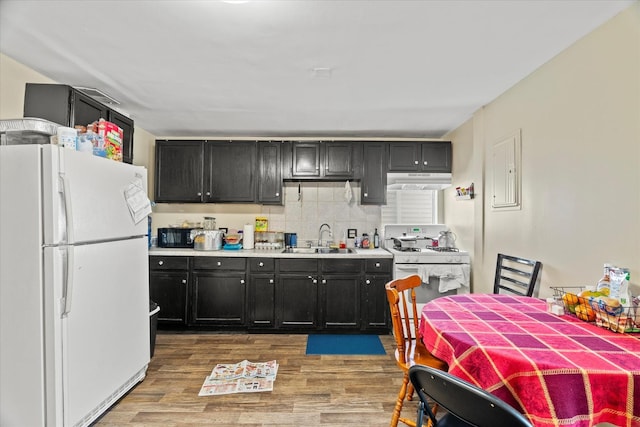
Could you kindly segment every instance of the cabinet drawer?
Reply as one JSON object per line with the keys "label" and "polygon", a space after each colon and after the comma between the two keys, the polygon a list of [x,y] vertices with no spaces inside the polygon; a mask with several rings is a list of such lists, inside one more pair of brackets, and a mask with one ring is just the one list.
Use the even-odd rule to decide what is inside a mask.
{"label": "cabinet drawer", "polygon": [[189,270],[189,257],[173,256],[149,256],[149,270]]}
{"label": "cabinet drawer", "polygon": [[275,262],[274,258],[248,258],[249,268],[252,273],[273,272],[275,268]]}
{"label": "cabinet drawer", "polygon": [[322,261],[322,265],[321,270],[323,274],[330,273],[343,273],[360,274],[362,267],[362,260],[358,259],[326,259]]}
{"label": "cabinet drawer", "polygon": [[284,258],[279,260],[279,268],[280,272],[302,272],[312,274],[317,274],[317,259],[290,259]]}
{"label": "cabinet drawer", "polygon": [[390,273],[392,268],[392,259],[366,259],[366,265],[365,269],[367,273]]}
{"label": "cabinet drawer", "polygon": [[194,270],[238,270],[245,271],[246,267],[246,258],[208,257],[194,257],[193,266]]}

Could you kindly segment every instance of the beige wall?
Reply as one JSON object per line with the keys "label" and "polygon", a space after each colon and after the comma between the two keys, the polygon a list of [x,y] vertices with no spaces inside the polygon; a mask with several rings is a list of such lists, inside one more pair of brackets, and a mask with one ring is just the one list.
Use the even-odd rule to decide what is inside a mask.
{"label": "beige wall", "polygon": [[[636,287],[640,280],[640,87],[640,4],[637,3],[573,45],[476,113],[473,119],[447,135],[454,143],[454,175],[459,184],[470,181],[476,184],[479,196],[474,203],[447,200],[445,220],[459,234],[474,236],[474,292],[491,292],[496,254],[501,252],[539,259],[543,264],[541,296],[551,295],[550,286],[594,284],[601,275],[603,262],[631,268],[631,281]],[[489,197],[492,172],[491,147],[503,137],[519,129],[522,136],[522,204],[520,210],[492,210]],[[468,159],[469,152],[473,152],[473,159]]]}

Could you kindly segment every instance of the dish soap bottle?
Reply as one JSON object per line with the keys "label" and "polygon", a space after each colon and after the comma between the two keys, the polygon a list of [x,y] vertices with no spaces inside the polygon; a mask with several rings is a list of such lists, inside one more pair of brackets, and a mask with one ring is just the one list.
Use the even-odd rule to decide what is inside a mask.
{"label": "dish soap bottle", "polygon": [[379,235],[376,227],[375,229],[373,239],[373,244],[374,248],[379,248],[380,243],[379,239]]}

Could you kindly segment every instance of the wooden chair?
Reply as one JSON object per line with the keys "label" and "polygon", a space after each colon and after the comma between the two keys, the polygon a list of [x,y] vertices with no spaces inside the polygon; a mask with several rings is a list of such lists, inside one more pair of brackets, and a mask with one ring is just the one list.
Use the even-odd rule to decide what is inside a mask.
{"label": "wooden chair", "polygon": [[499,253],[497,257],[496,271],[494,282],[493,294],[504,293],[509,293],[524,296],[532,296],[537,282],[538,276],[542,266],[541,262]]}
{"label": "wooden chair", "polygon": [[[490,393],[480,388],[446,372],[426,366],[417,365],[410,368],[409,377],[420,399],[416,427],[422,427],[425,415],[430,426],[437,427],[533,427],[525,416],[503,401]],[[428,399],[438,404],[448,412],[437,421],[435,415],[429,407]]]}
{"label": "wooden chair", "polygon": [[[447,364],[434,356],[424,347],[419,331],[419,322],[421,314],[417,311],[415,288],[421,286],[422,280],[417,274],[408,277],[392,280],[386,284],[386,293],[390,308],[394,336],[396,343],[395,358],[398,366],[403,372],[403,381],[397,398],[390,425],[394,427],[400,422],[412,427],[416,425],[412,419],[401,417],[402,408],[405,399],[411,400],[413,395],[413,387],[409,381],[409,370],[411,366],[417,364],[430,366],[437,369],[448,370]],[[433,407],[433,412],[437,411],[437,407]],[[413,319],[409,318],[412,313]]]}

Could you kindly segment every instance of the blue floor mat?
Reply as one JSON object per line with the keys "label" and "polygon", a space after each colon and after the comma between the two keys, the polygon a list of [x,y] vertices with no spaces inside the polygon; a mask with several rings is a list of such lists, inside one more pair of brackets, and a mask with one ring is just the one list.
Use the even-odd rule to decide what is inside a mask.
{"label": "blue floor mat", "polygon": [[347,335],[325,334],[308,335],[306,355],[385,355],[386,353],[378,335]]}

